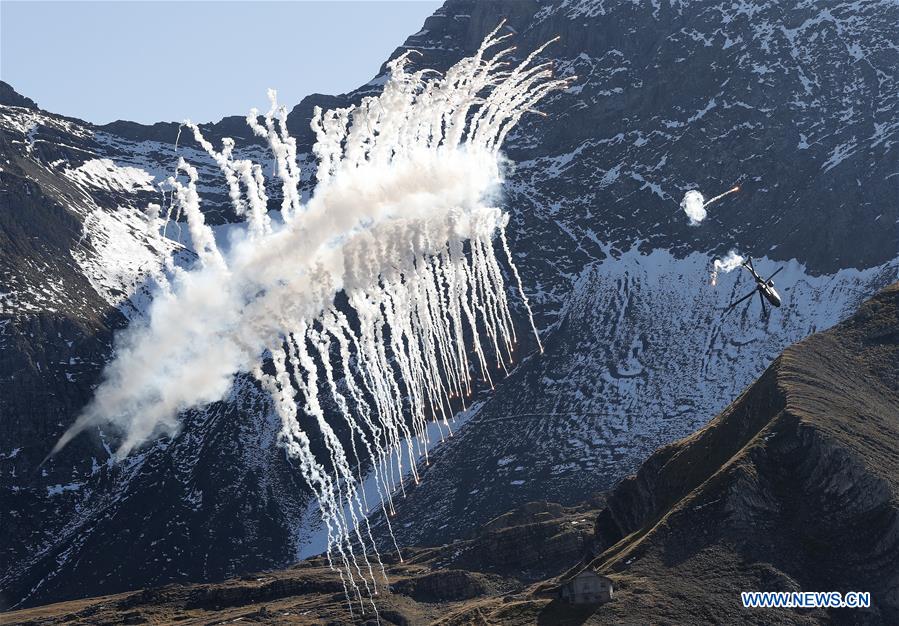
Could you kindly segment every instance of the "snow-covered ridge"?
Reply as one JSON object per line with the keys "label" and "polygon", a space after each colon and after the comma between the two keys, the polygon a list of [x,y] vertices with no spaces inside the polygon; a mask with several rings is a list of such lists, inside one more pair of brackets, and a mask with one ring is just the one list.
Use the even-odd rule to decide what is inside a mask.
{"label": "snow-covered ridge", "polygon": [[0,128],[21,135],[27,136],[39,126],[44,126],[73,136],[82,138],[87,136],[91,133],[82,125],[72,120],[38,110],[0,104]]}

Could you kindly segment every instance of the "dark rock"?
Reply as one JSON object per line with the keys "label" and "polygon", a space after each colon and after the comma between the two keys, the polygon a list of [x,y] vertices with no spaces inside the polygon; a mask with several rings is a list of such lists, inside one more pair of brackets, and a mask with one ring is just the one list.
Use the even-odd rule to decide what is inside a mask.
{"label": "dark rock", "polygon": [[3,81],[0,81],[0,104],[4,105],[20,107],[31,109],[38,109],[38,105],[31,99],[21,95],[14,90],[11,85]]}
{"label": "dark rock", "polygon": [[412,578],[401,581],[392,586],[394,592],[408,595],[419,601],[426,602],[434,602],[464,600],[484,595],[488,590],[479,576],[470,572],[462,570],[440,570],[416,578]]}

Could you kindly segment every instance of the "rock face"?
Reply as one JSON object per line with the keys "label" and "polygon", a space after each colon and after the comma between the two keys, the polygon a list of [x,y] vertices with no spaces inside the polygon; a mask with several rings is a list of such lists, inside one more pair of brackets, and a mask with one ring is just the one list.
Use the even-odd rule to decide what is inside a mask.
{"label": "rock face", "polygon": [[[545,498],[569,505],[615,484],[657,447],[695,430],[742,391],[786,345],[836,323],[866,297],[897,277],[897,64],[899,7],[892,0],[835,6],[829,2],[643,3],[450,0],[394,53],[420,48],[423,63],[441,70],[472,50],[504,17],[522,53],[561,35],[546,53],[560,73],[580,76],[574,88],[555,96],[508,139],[507,152],[517,164],[509,173],[503,201],[511,214],[510,241],[547,350],[543,356],[522,336],[520,365],[433,460],[401,506],[395,526],[400,543],[439,544],[476,535],[481,525],[522,503]],[[183,415],[179,437],[157,441],[118,466],[109,459],[115,433],[94,430],[39,468],[47,452],[87,402],[113,349],[113,332],[140,317],[149,296],[147,273],[172,246],[190,264],[190,244],[174,223],[162,237],[147,230],[142,209],[162,200],[156,185],[172,173],[177,152],[199,167],[206,218],[225,236],[233,219],[219,172],[176,125],[119,122],[99,127],[39,110],[32,101],[0,85],[0,528],[0,606],[16,606],[184,580],[209,580],[293,562],[309,537],[306,490],[275,442],[278,428],[264,393],[242,378],[223,402]],[[721,318],[720,309],[747,286],[743,277],[725,275],[715,291],[706,284],[710,261],[733,247],[757,257],[766,274],[786,263],[777,280],[786,304],[763,323],[752,308]],[[298,141],[306,194],[315,169],[308,120],[314,105],[342,106],[380,89],[384,67],[374,81],[345,96],[309,96],[292,111],[288,123]],[[689,227],[677,204],[687,188],[722,192],[737,181],[744,190],[714,206],[702,227]],[[209,138],[235,137],[239,155],[268,165],[271,159],[236,116],[203,127]],[[271,188],[271,209],[279,207],[279,189]]]}
{"label": "rock face", "polygon": [[32,100],[19,94],[7,83],[0,81],[0,104],[10,106],[32,109],[38,109],[37,104]]}
{"label": "rock face", "polygon": [[594,549],[592,526],[594,501],[569,510],[554,502],[533,502],[495,518],[478,530],[470,540],[454,543],[451,559],[435,561],[443,567],[459,567],[473,571],[512,575],[522,581],[536,581],[553,575],[588,556]]}
{"label": "rock face", "polygon": [[485,584],[475,575],[465,570],[441,570],[414,579],[403,581],[393,587],[393,591],[412,597],[419,601],[432,602],[465,600],[477,597],[485,594],[487,590]]}

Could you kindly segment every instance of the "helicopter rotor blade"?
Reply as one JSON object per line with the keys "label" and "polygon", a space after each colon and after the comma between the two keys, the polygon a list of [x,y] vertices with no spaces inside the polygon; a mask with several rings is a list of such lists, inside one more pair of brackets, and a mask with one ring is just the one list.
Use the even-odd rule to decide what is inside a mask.
{"label": "helicopter rotor blade", "polygon": [[782,266],[776,270],[773,274],[771,274],[765,282],[769,281],[777,274],[784,269],[784,266]]}
{"label": "helicopter rotor blade", "polygon": [[725,313],[729,312],[732,309],[737,305],[746,300],[752,297],[757,291],[755,288],[753,291],[730,304],[725,311]]}
{"label": "helicopter rotor blade", "polygon": [[763,296],[761,291],[759,289],[758,293],[762,308],[762,309],[763,316],[766,320],[768,316],[768,312],[764,296]]}

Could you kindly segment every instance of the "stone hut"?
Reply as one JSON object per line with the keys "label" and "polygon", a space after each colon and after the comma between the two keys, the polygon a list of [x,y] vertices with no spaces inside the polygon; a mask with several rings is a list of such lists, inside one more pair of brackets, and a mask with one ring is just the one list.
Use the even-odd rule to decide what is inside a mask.
{"label": "stone hut", "polygon": [[572,604],[598,604],[611,601],[613,594],[613,583],[610,579],[597,573],[588,567],[563,583],[559,591],[560,598]]}

